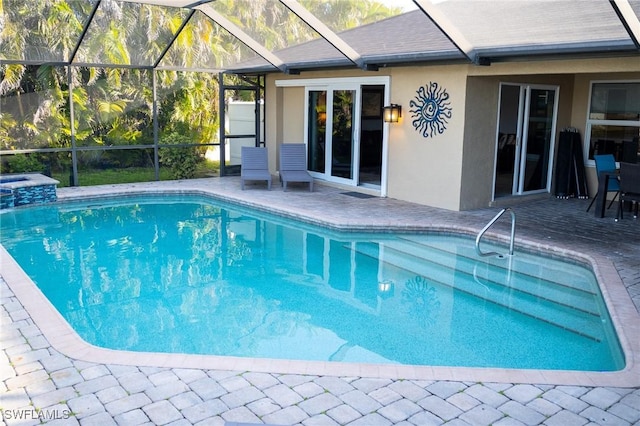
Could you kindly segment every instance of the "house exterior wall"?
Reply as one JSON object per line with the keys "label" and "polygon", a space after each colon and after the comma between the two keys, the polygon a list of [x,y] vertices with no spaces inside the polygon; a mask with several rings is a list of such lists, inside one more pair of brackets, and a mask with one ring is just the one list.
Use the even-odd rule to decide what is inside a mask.
{"label": "house exterior wall", "polygon": [[466,94],[465,116],[462,165],[461,170],[461,188],[459,202],[459,209],[462,210],[480,207],[486,207],[491,199],[493,182],[493,173],[495,158],[496,127],[498,112],[499,78],[477,78],[469,77]]}
{"label": "house exterior wall", "polygon": [[[469,67],[469,75],[475,77],[483,76],[496,78],[504,82],[521,82],[545,84],[558,84],[560,88],[560,103],[558,117],[557,133],[566,127],[577,128],[584,143],[586,132],[587,111],[589,104],[590,85],[592,81],[619,81],[640,80],[640,60],[638,56],[630,56],[617,58],[599,58],[552,61],[547,61],[512,63],[499,63],[493,64],[489,67]],[[594,196],[597,191],[597,178],[594,165],[591,161],[586,163],[586,173],[590,196]],[[470,186],[466,191],[467,197],[467,203],[463,202],[461,209],[474,208],[469,202],[473,190]],[[473,184],[473,179],[464,179],[465,182]],[[498,94],[496,88],[496,103]]]}
{"label": "house exterior wall", "polygon": [[[571,121],[574,127],[578,128],[584,141],[586,133],[586,125],[589,101],[590,87],[592,81],[611,80],[615,81],[620,80],[640,80],[640,71],[634,72],[614,72],[578,74],[575,78],[575,87],[573,99],[573,103],[576,107],[572,109]],[[586,169],[590,195],[593,196],[597,193],[597,179],[594,162],[589,162]],[[635,58],[635,70],[640,69],[640,59]]]}
{"label": "house exterior wall", "polygon": [[277,122],[276,131],[275,135],[269,138],[269,126],[267,126],[267,146],[270,147],[270,170],[279,170],[277,151],[281,143],[302,143],[304,140],[304,108],[305,102],[304,95],[306,90],[302,87],[288,87],[276,89],[277,105],[277,117],[281,117]]}
{"label": "house exterior wall", "polygon": [[[275,156],[278,144],[284,142],[298,142],[304,140],[304,87],[275,87],[275,80],[298,79],[390,76],[390,102],[402,105],[402,120],[398,123],[389,124],[388,132],[388,160],[386,193],[389,197],[452,210],[465,210],[490,206],[492,199],[499,89],[501,82],[551,85],[560,88],[556,137],[563,128],[576,127],[584,140],[590,84],[591,80],[617,80],[640,79],[637,57],[579,60],[497,63],[487,67],[469,65],[411,66],[384,68],[377,72],[368,72],[356,70],[340,70],[305,72],[301,76],[268,75],[266,89],[267,145],[272,146],[271,167],[277,171]],[[415,118],[410,101],[420,102],[418,90],[432,82],[438,83],[440,89],[446,90],[451,113],[443,132],[425,137],[414,125]],[[590,185],[595,195],[595,172],[587,168]]]}
{"label": "house exterior wall", "polygon": [[304,140],[304,120],[305,114],[304,107],[305,101],[304,97],[305,93],[305,89],[301,87],[290,87],[283,91],[283,106],[287,116],[283,117],[286,124],[283,129],[282,137],[279,141],[283,143],[302,143]]}
{"label": "house exterior wall", "polygon": [[[306,72],[301,76],[270,75],[267,81],[267,98],[282,99],[282,109],[267,102],[267,141],[288,142],[304,140],[304,89],[297,87],[275,87],[275,81],[289,78],[366,77],[386,75],[391,77],[390,102],[402,105],[403,115],[400,123],[389,124],[388,175],[387,196],[398,199],[455,210],[459,209],[459,204],[464,115],[464,104],[466,77],[466,67],[454,66],[432,66],[428,67],[407,67],[389,68],[376,73],[359,71]],[[448,92],[453,115],[446,125],[446,130],[441,134],[426,138],[413,127],[410,101],[416,98],[418,89],[431,83],[436,82]],[[278,134],[274,128],[281,128]]]}
{"label": "house exterior wall", "polygon": [[573,84],[574,78],[573,74],[555,74],[551,75],[508,75],[475,77],[470,75],[467,86],[464,151],[462,171],[462,189],[460,195],[460,210],[487,207],[492,202],[493,182],[493,175],[495,163],[496,137],[498,115],[500,83],[533,84],[558,87],[559,100],[556,133],[556,141],[561,130],[567,127],[571,127],[571,119]]}
{"label": "house exterior wall", "polygon": [[[430,205],[458,211],[461,188],[465,111],[466,81],[467,73],[466,66],[444,66],[416,67],[395,68],[391,69],[391,102],[403,105],[403,119],[398,123],[390,125],[389,137],[388,196],[421,204]],[[446,127],[442,133],[426,137],[412,124],[418,117],[412,113],[411,101],[421,104],[418,90],[422,87],[427,87],[432,82],[438,84],[440,89],[445,90],[449,96],[447,102],[451,109],[451,118],[447,120]]]}

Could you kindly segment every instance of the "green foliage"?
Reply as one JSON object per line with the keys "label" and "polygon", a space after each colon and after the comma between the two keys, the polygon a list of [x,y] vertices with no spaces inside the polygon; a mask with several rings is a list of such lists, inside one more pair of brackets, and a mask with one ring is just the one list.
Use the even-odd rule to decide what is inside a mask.
{"label": "green foliage", "polygon": [[0,173],[26,173],[33,172],[51,174],[53,170],[62,170],[70,168],[70,160],[66,159],[64,154],[42,153],[30,153],[26,154],[5,155],[1,156],[0,165]]}
{"label": "green foliage", "polygon": [[[198,147],[190,147],[161,148],[159,151],[160,163],[165,166],[169,167],[175,179],[189,179],[194,177],[198,165],[202,160],[202,156],[198,151]],[[174,132],[163,137],[161,141],[161,145],[184,145],[192,143],[187,136]]]}
{"label": "green foliage", "polygon": [[11,144],[11,140],[9,139],[9,135],[10,129],[14,128],[17,124],[16,120],[9,114],[4,114],[0,113],[0,142],[0,149],[16,149]]}
{"label": "green foliage", "polygon": [[44,170],[44,166],[35,155],[13,155],[3,159],[0,169],[0,173],[14,173],[37,172],[41,172]]}

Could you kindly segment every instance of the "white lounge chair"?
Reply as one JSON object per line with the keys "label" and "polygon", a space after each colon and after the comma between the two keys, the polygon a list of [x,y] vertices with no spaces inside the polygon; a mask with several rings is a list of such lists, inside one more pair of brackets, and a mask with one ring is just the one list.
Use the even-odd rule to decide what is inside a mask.
{"label": "white lounge chair", "polygon": [[307,165],[306,144],[282,144],[280,147],[280,178],[284,191],[288,190],[286,185],[290,182],[309,182],[309,191],[313,191],[314,180],[307,170]]}
{"label": "white lounge chair", "polygon": [[245,188],[245,181],[249,180],[254,181],[259,181],[266,180],[267,182],[268,189],[271,189],[272,178],[268,168],[268,153],[267,148],[257,147],[243,146],[241,150],[241,187],[243,191]]}

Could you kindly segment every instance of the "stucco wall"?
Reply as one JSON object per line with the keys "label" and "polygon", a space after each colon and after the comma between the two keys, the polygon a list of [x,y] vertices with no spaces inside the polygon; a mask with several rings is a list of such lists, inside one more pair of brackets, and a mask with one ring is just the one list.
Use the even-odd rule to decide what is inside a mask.
{"label": "stucco wall", "polygon": [[495,146],[498,98],[498,87],[499,79],[482,77],[483,78],[470,78],[467,86],[464,127],[465,131],[464,141],[460,198],[459,210],[463,210],[487,206],[491,200],[493,180],[493,172],[495,160]]}
{"label": "stucco wall", "polygon": [[[267,141],[291,141],[304,136],[304,89],[299,87],[275,87],[275,79],[305,79],[335,77],[364,77],[390,75],[390,102],[400,104],[404,111],[400,123],[389,124],[388,175],[387,196],[408,201],[455,210],[460,208],[461,174],[463,148],[466,78],[467,70],[465,66],[431,66],[427,67],[401,67],[384,69],[376,73],[356,71],[310,72],[300,76],[275,75],[268,79],[267,96],[281,100],[282,107],[267,104]],[[447,120],[445,132],[426,137],[414,127],[410,101],[421,103],[417,92],[420,87],[428,86],[433,81],[449,94],[447,102],[452,109],[452,118]],[[278,132],[272,131],[270,127],[278,127]],[[275,122],[278,126],[268,126]]]}
{"label": "stucco wall", "polygon": [[[459,196],[461,188],[461,174],[465,113],[466,67],[454,66],[433,66],[429,67],[417,67],[395,68],[391,70],[391,102],[403,105],[403,116],[400,123],[390,125],[389,143],[388,184],[388,196],[394,198],[454,210],[459,210]],[[447,120],[446,127],[443,133],[426,137],[412,124],[416,117],[412,114],[410,102],[414,101],[419,105],[423,103],[417,92],[420,87],[427,87],[432,82],[437,83],[449,96],[447,101],[451,110],[451,118]]]}
{"label": "stucco wall", "polygon": [[281,118],[278,122],[278,132],[276,136],[270,139],[271,143],[268,144],[273,152],[270,157],[275,156],[272,161],[272,170],[279,170],[279,163],[277,153],[279,146],[283,143],[300,143],[304,142],[304,106],[305,102],[304,95],[306,90],[302,87],[277,88],[277,96],[280,101],[278,111]]}
{"label": "stucco wall", "polygon": [[[373,72],[346,70],[306,72],[299,76],[273,74],[268,76],[266,89],[267,143],[272,149],[270,155],[272,169],[277,170],[275,158],[276,144],[283,142],[296,142],[304,139],[304,89],[300,87],[275,87],[275,80],[350,77],[390,76],[390,102],[402,105],[403,115],[401,122],[389,125],[387,196],[394,198],[454,210],[463,210],[485,207],[491,203],[499,90],[500,82],[540,84],[559,86],[559,104],[556,136],[564,127],[577,127],[584,138],[590,81],[598,80],[640,79],[637,57],[537,62],[497,63],[487,67],[467,65],[392,67]],[[443,133],[425,137],[414,128],[410,102],[417,101],[417,90],[433,81],[447,91],[452,114]],[[594,188],[596,175],[588,174]]]}
{"label": "stucco wall", "polygon": [[305,114],[304,110],[305,98],[304,100],[305,89],[301,87],[291,87],[287,88],[282,88],[283,92],[283,109],[284,113],[283,120],[286,124],[283,129],[282,138],[278,140],[278,143],[302,143],[304,140],[304,118]]}

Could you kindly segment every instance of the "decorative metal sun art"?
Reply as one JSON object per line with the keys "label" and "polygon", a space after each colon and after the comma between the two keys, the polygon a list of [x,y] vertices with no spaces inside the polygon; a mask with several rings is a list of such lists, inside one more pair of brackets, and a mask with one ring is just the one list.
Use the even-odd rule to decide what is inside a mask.
{"label": "decorative metal sun art", "polygon": [[413,119],[412,123],[415,129],[422,134],[425,138],[432,137],[443,133],[446,129],[449,120],[452,116],[452,109],[450,105],[448,92],[436,82],[430,82],[427,86],[421,87],[417,90],[415,99],[410,101],[410,110]]}

